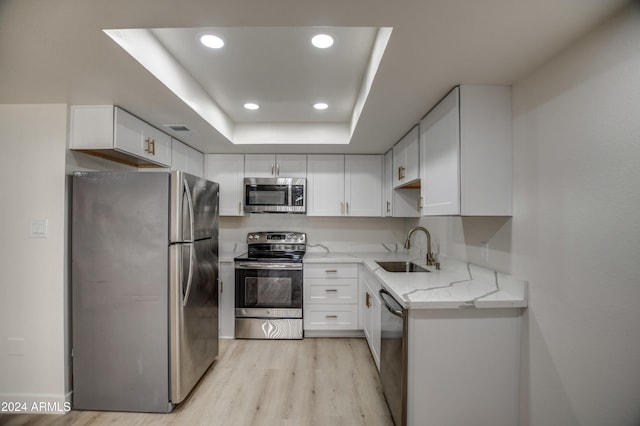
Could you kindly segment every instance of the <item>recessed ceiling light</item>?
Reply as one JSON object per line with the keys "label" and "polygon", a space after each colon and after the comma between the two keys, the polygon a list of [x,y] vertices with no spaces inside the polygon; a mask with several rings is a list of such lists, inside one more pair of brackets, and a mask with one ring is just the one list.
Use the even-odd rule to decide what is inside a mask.
{"label": "recessed ceiling light", "polygon": [[323,110],[328,108],[328,104],[323,102],[318,102],[313,105],[314,108],[318,110]]}
{"label": "recessed ceiling light", "polygon": [[314,46],[318,48],[327,48],[333,45],[334,41],[332,37],[326,34],[318,34],[313,37],[311,41]]}
{"label": "recessed ceiling light", "polygon": [[255,103],[245,103],[243,107],[249,110],[255,110],[259,109],[259,105]]}
{"label": "recessed ceiling light", "polygon": [[207,35],[203,35],[200,39],[201,43],[207,47],[211,48],[216,49],[220,48],[224,46],[224,41],[219,37],[215,35],[209,35],[211,34]]}

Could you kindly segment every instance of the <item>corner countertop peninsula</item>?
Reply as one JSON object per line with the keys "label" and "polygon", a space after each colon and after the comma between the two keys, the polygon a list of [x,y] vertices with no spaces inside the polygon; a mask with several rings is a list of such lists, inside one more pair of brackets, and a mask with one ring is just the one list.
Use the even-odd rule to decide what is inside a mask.
{"label": "corner countertop peninsula", "polygon": [[[460,261],[449,257],[439,256],[440,271],[433,266],[426,266],[425,260],[414,257],[407,253],[385,252],[321,252],[307,251],[303,263],[360,263],[370,270],[380,281],[383,287],[392,294],[397,301],[406,309],[454,309],[477,308],[523,308],[527,306],[527,281],[476,265]],[[410,261],[425,268],[431,272],[388,272],[378,265],[375,261]]]}

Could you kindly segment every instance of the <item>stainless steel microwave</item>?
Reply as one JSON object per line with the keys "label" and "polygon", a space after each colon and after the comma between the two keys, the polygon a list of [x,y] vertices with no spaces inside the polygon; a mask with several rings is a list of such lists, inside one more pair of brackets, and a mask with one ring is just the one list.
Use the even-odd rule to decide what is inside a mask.
{"label": "stainless steel microwave", "polygon": [[244,190],[245,212],[252,213],[305,213],[306,209],[305,205],[306,179],[302,178],[244,178]]}

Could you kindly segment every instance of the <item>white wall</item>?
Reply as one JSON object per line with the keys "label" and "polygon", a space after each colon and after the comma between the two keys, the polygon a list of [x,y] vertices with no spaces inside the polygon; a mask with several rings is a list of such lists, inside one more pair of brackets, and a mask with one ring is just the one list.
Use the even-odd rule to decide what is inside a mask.
{"label": "white wall", "polygon": [[[367,249],[369,245],[375,245],[402,242],[405,234],[403,219],[396,218],[322,217],[309,217],[301,215],[254,214],[242,217],[220,217],[220,234],[221,256],[231,257],[234,244],[239,243],[235,255],[242,254],[246,247],[245,240],[248,232],[257,231],[290,231],[307,232],[307,245],[330,243],[332,249],[337,248],[352,247],[358,250]],[[362,247],[353,247],[353,243],[359,243]],[[383,252],[383,246],[373,247]]]}
{"label": "white wall", "polygon": [[640,3],[634,1],[628,8],[513,86],[514,166],[514,218],[423,218],[419,222],[431,230],[443,253],[483,264],[479,243],[489,241],[489,266],[527,278],[530,283],[530,305],[525,315],[522,363],[521,406],[522,425],[640,425]]}
{"label": "white wall", "polygon": [[[52,402],[53,413],[64,407],[62,403],[70,398],[71,386],[69,295],[69,277],[68,238],[70,190],[70,173],[76,170],[132,170],[136,169],[65,149],[67,147],[68,105],[0,105],[0,136],[2,151],[0,158],[0,192],[4,201],[0,210],[0,225],[2,240],[0,247],[0,354],[0,401],[23,402],[31,409],[32,402]],[[29,238],[29,226],[32,219],[48,219],[48,238]]]}
{"label": "white wall", "polygon": [[[0,139],[2,143],[0,191],[3,199],[0,215],[0,225],[2,240],[0,247],[0,366],[0,401],[49,402],[65,402],[65,349],[64,235],[65,150],[67,126],[67,105],[0,105]],[[48,219],[48,238],[29,238],[29,232],[31,219]]]}

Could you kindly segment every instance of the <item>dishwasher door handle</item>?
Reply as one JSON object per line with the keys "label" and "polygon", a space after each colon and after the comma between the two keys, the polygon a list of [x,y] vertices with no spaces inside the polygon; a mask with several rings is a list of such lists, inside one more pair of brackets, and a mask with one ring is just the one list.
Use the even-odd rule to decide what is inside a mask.
{"label": "dishwasher door handle", "polygon": [[393,297],[389,292],[384,289],[380,289],[379,294],[382,299],[385,306],[387,310],[395,316],[402,317],[402,307]]}

